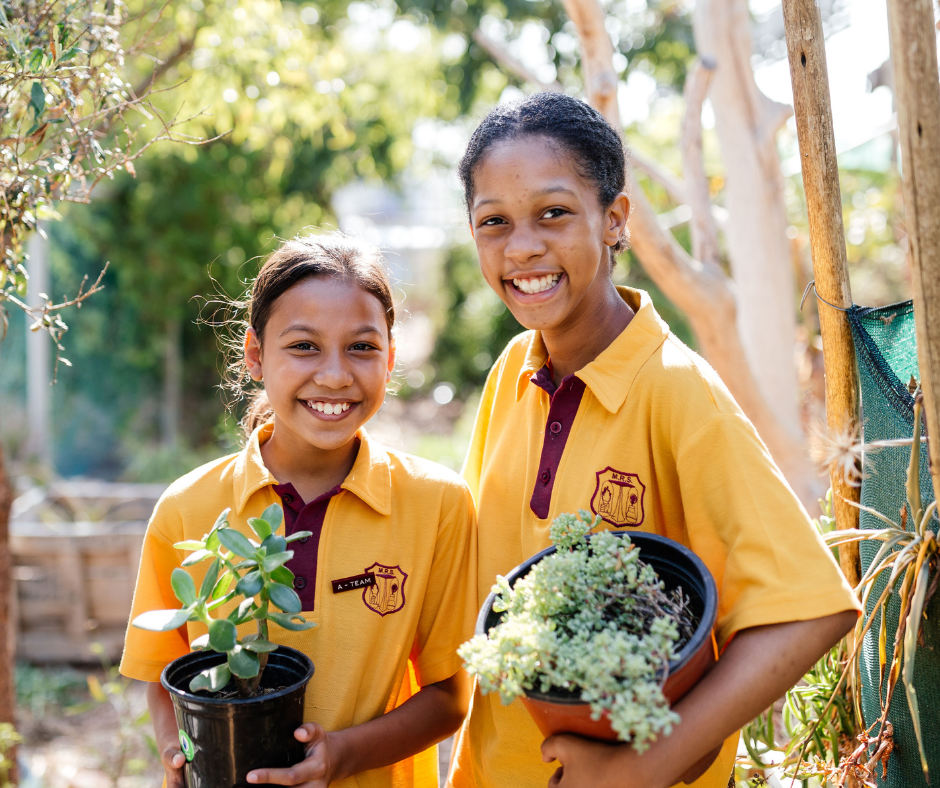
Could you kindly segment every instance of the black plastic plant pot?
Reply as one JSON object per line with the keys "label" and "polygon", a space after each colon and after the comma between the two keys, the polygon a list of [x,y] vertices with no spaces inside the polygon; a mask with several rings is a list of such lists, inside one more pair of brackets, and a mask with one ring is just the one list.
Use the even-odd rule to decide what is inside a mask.
{"label": "black plastic plant pot", "polygon": [[[610,531],[614,536],[627,536],[639,550],[641,560],[652,566],[669,591],[680,585],[689,600],[690,612],[698,623],[692,637],[681,649],[676,659],[670,663],[663,691],[669,703],[676,703],[718,660],[713,631],[717,616],[717,589],[713,578],[702,560],[686,547],[663,536],[642,532]],[[547,736],[563,731],[598,739],[613,740],[617,737],[605,715],[599,720],[592,720],[590,707],[578,694],[528,691],[522,701],[542,733]],[[491,628],[500,623],[504,614],[492,610],[496,594],[490,593],[481,609],[476,626],[476,634],[487,634]],[[535,564],[557,550],[552,546],[540,552],[512,570],[506,577],[510,586],[528,573]]]}
{"label": "black plastic plant pot", "polygon": [[[255,768],[286,768],[304,760],[304,744],[294,738],[294,732],[303,722],[304,697],[307,685],[314,672],[314,665],[305,654],[282,645],[270,654],[260,683],[263,694],[250,698],[221,698],[189,691],[190,681],[199,673],[223,662],[226,655],[208,651],[197,651],[176,659],[165,668],[161,676],[161,683],[171,695],[179,728],[181,749],[186,757],[184,772],[187,788],[258,788],[256,784],[247,783],[247,774]],[[235,687],[233,680],[223,692]]]}

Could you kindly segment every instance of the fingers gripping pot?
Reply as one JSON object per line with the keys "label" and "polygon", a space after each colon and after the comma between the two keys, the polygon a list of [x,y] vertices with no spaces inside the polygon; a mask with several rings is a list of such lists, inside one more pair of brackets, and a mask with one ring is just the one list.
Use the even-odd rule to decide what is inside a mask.
{"label": "fingers gripping pot", "polygon": [[[640,532],[611,531],[612,536],[627,537],[639,549],[642,560],[653,567],[668,592],[679,586],[689,598],[689,607],[697,623],[694,633],[668,667],[662,692],[670,704],[674,704],[689,691],[717,660],[717,649],[713,633],[717,615],[717,589],[711,574],[700,558],[683,545],[659,535]],[[528,689],[521,701],[545,737],[558,733],[572,733],[596,739],[614,741],[618,738],[605,714],[598,720],[593,720],[591,707],[578,696],[567,692],[540,692]],[[486,634],[502,620],[503,614],[492,609],[497,594],[491,593],[487,598],[477,619],[476,634]],[[540,552],[512,570],[506,578],[511,587],[540,561],[558,550],[553,546]]]}
{"label": "fingers gripping pot", "polygon": [[197,651],[176,659],[165,668],[161,676],[161,684],[170,693],[180,733],[180,744],[186,758],[184,772],[186,788],[260,788],[247,782],[247,774],[255,768],[286,768],[304,760],[304,744],[294,739],[294,731],[303,724],[304,697],[307,685],[314,673],[314,665],[304,653],[285,646],[269,653],[258,696],[249,698],[231,697],[215,697],[189,692],[190,681],[201,672],[225,661],[226,655],[208,651]]}

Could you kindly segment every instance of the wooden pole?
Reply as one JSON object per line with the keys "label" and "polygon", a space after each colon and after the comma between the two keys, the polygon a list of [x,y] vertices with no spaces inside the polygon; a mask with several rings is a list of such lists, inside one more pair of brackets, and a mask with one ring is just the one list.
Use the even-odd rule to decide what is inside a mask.
{"label": "wooden pole", "polygon": [[940,86],[933,10],[931,0],[888,0],[888,17],[898,117],[904,202],[912,276],[918,358],[927,427],[930,463],[935,494],[940,494]]}
{"label": "wooden pole", "polygon": [[[783,9],[805,195],[807,204],[814,275],[817,291],[821,298],[838,307],[847,308],[853,304],[847,269],[842,209],[831,109],[824,35],[818,3],[813,0],[784,0]],[[857,428],[859,416],[859,388],[853,340],[845,313],[820,302],[818,308],[824,355],[827,426],[833,434],[842,434]],[[834,465],[831,475],[834,510],[838,529],[857,528],[859,511],[846,501],[859,502],[860,489],[849,484]],[[860,580],[858,546],[840,546],[840,563],[846,578],[854,587]]]}

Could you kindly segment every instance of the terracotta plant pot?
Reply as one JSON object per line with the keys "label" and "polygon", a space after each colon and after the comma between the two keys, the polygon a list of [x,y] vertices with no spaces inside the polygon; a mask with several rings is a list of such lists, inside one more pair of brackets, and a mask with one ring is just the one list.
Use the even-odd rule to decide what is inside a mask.
{"label": "terracotta plant pot", "polygon": [[[187,788],[264,788],[247,782],[247,773],[256,768],[286,768],[303,760],[306,746],[294,738],[294,732],[303,722],[304,697],[306,688],[314,672],[313,663],[304,653],[282,645],[268,655],[268,661],[262,676],[261,689],[273,690],[253,698],[219,698],[189,691],[189,683],[197,674],[224,661],[227,655],[209,651],[196,651],[174,660],[162,672],[161,683],[171,696],[180,733],[180,743],[187,760],[183,771]],[[234,679],[225,689],[234,688]]]}
{"label": "terracotta plant pot", "polygon": [[[615,536],[627,536],[640,551],[641,559],[652,566],[669,591],[679,585],[689,598],[691,611],[699,622],[693,635],[670,665],[663,691],[670,703],[675,703],[717,662],[717,648],[713,633],[717,612],[717,590],[712,576],[702,561],[687,548],[674,541],[658,535],[640,532],[612,531]],[[580,696],[560,692],[550,693],[528,691],[521,701],[545,737],[557,733],[572,733],[600,740],[617,740],[617,735],[613,730],[606,715],[597,720],[592,719],[590,705],[582,701]],[[491,593],[486,600],[477,619],[476,634],[485,634],[501,621],[503,614],[492,611],[495,594]],[[535,564],[557,550],[553,546],[540,552],[511,571],[506,578],[510,586],[528,573]]]}

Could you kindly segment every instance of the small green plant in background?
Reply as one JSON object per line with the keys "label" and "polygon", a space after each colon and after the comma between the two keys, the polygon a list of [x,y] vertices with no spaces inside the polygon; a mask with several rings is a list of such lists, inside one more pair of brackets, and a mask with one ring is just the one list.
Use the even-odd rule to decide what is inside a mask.
{"label": "small green plant in background", "polygon": [[[268,638],[268,622],[272,621],[290,631],[305,631],[317,625],[299,615],[303,605],[293,588],[294,575],[284,564],[293,557],[293,551],[287,549],[288,543],[313,535],[308,531],[297,532],[286,538],[275,533],[283,521],[281,505],[275,504],[266,509],[260,517],[247,521],[260,542],[250,540],[228,524],[229,509],[223,511],[212,528],[202,539],[179,542],[174,547],[192,554],[182,562],[185,568],[208,560],[212,562],[198,591],[190,574],[182,568],[174,569],[170,578],[174,593],[184,607],[180,609],[150,611],[134,618],[133,626],[152,631],[171,631],[191,621],[204,623],[209,631],[191,644],[195,650],[210,650],[226,654],[226,661],[197,675],[190,683],[190,691],[221,691],[234,677],[240,697],[249,697],[257,693],[269,653],[278,648]],[[212,618],[211,612],[240,596],[242,600],[226,618]],[[239,638],[236,627],[252,621],[257,623],[255,632]]]}
{"label": "small green plant in background", "polygon": [[504,704],[529,691],[563,691],[590,703],[595,720],[608,714],[615,733],[642,753],[659,734],[668,734],[678,719],[662,693],[662,672],[695,631],[684,597],[667,593],[652,567],[642,561],[641,553],[626,536],[618,537],[606,531],[585,537],[602,519],[582,510],[579,515],[561,514],[551,525],[550,536],[558,551],[544,558],[511,588],[504,577],[497,578],[495,611],[507,614],[487,635],[477,635],[458,650],[469,672],[478,678],[483,693],[498,692]]}
{"label": "small green plant in background", "polygon": [[14,763],[10,755],[17,745],[22,742],[22,738],[16,731],[11,723],[0,723],[0,788],[14,788],[14,784],[10,781],[13,771]]}

